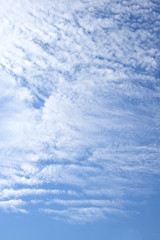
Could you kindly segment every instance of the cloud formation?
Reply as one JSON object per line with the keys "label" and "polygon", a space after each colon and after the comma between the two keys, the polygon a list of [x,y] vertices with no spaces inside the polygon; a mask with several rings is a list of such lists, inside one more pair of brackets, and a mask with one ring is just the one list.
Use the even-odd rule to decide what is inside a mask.
{"label": "cloud formation", "polygon": [[50,214],[55,218],[60,218],[72,221],[90,221],[94,219],[106,219],[110,214],[127,212],[127,204],[133,204],[135,195],[142,197],[146,194],[152,194],[153,184],[159,176],[160,163],[159,158],[159,138],[160,134],[159,121],[160,116],[159,107],[160,97],[159,76],[159,43],[158,39],[159,23],[158,2],[150,0],[112,1],[105,0],[97,1],[79,0],[75,1],[53,0],[29,1],[18,0],[13,4],[13,0],[6,1],[2,0],[0,12],[1,19],[0,34],[0,167],[0,208],[22,212],[32,212],[32,204],[37,205],[37,211],[44,212]]}

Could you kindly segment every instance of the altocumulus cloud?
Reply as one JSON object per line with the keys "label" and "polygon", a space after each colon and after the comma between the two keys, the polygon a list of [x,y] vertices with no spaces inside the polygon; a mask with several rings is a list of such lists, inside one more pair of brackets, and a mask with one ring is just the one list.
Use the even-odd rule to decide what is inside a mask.
{"label": "altocumulus cloud", "polygon": [[1,0],[0,17],[0,158],[0,208],[9,211],[25,213],[35,211],[46,213],[55,218],[81,222],[99,219],[107,219],[109,215],[127,214],[127,204],[135,204],[134,196],[143,197],[147,194],[152,194],[153,184],[159,176],[159,143],[160,129],[159,122],[160,116],[159,105],[160,101],[159,70],[159,12],[160,7],[158,1],[150,0],[113,1],[103,0],[97,1],[79,0],[75,1],[53,0],[42,1],[20,0]]}

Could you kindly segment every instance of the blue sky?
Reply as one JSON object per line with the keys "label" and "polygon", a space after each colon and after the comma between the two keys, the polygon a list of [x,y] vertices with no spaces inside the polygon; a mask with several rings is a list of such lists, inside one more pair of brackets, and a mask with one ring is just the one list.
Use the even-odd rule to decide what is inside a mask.
{"label": "blue sky", "polygon": [[159,186],[160,174],[160,120],[160,83],[159,59],[160,7],[158,0],[134,0],[128,1],[90,0],[46,0],[35,1],[27,0],[1,0],[0,17],[0,164],[0,214],[1,238],[6,239],[70,239],[149,240],[160,240],[160,232],[158,228],[160,208],[159,204],[160,198]]}

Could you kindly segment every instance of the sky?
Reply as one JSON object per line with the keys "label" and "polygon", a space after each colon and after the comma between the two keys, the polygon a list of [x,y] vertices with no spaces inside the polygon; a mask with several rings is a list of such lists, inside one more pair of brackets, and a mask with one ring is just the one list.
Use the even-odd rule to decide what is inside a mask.
{"label": "sky", "polygon": [[7,240],[33,239],[84,240],[160,240],[160,187],[160,83],[160,4],[159,0],[66,0],[7,0],[0,0],[0,180],[0,238]]}

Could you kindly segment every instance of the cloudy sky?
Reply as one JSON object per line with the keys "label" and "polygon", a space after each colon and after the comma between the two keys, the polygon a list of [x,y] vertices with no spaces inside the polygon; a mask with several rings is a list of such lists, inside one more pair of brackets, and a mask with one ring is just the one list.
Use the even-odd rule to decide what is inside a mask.
{"label": "cloudy sky", "polygon": [[160,240],[160,232],[157,227],[160,220],[160,193],[159,189],[160,179],[160,79],[160,2],[156,0],[60,0],[0,0],[0,213],[1,237],[6,240],[13,239],[55,239],[112,240]]}

